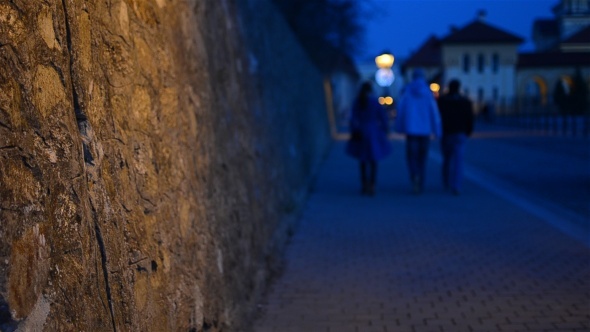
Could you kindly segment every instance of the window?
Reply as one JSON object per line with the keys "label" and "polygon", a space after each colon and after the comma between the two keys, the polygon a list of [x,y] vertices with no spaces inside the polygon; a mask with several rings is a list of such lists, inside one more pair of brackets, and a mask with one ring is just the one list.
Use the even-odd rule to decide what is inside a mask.
{"label": "window", "polygon": [[499,55],[496,53],[495,52],[492,56],[492,71],[493,73],[497,73],[499,69]]}
{"label": "window", "polygon": [[470,60],[469,53],[468,55],[467,53],[463,55],[463,70],[465,73],[469,73],[470,67]]}
{"label": "window", "polygon": [[485,58],[484,54],[479,54],[478,56],[477,63],[478,71],[479,73],[483,73],[484,72],[485,64]]}
{"label": "window", "polygon": [[484,89],[480,87],[479,89],[478,87],[478,102],[481,103],[484,101]]}
{"label": "window", "polygon": [[588,13],[588,0],[572,0],[571,4],[570,13],[573,14],[578,14],[582,15]]}

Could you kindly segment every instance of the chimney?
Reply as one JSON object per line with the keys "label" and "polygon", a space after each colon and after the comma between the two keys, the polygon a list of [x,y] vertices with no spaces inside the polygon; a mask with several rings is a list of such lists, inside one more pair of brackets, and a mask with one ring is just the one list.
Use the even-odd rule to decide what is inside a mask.
{"label": "chimney", "polygon": [[485,21],[487,14],[486,10],[482,9],[480,9],[477,14],[477,20],[481,22]]}

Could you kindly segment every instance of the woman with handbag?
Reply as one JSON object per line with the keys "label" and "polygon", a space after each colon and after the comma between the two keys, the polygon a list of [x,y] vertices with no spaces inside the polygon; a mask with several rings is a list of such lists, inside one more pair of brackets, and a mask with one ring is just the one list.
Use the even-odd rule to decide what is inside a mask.
{"label": "woman with handbag", "polygon": [[361,86],[357,96],[353,104],[350,122],[350,138],[346,146],[346,153],[359,161],[360,165],[360,174],[362,187],[361,194],[371,196],[375,194],[375,186],[377,174],[377,162],[387,156],[391,153],[391,144],[387,138],[388,130],[388,117],[384,108],[378,103],[377,99],[372,93],[372,84],[369,82],[365,82]]}

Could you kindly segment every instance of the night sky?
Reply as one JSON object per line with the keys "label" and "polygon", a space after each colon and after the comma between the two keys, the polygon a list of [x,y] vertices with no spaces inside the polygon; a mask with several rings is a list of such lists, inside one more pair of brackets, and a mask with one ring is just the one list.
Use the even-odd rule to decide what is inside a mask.
{"label": "night sky", "polygon": [[452,25],[462,27],[475,19],[480,9],[487,11],[486,22],[492,25],[517,35],[526,40],[521,46],[521,51],[533,51],[532,34],[532,26],[535,19],[540,18],[554,18],[551,9],[560,1],[556,0],[487,0],[483,1],[473,0],[360,0],[371,14],[366,27],[366,44],[361,53],[357,58],[361,60],[372,58],[386,48],[399,58],[406,57],[419,47],[431,34],[440,37],[447,35]]}

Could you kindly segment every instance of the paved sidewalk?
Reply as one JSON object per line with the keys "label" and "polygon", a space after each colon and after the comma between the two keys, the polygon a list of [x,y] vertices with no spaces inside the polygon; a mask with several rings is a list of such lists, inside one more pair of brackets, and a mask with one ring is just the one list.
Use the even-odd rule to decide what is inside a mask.
{"label": "paved sidewalk", "polygon": [[319,176],[314,192],[307,203],[301,223],[288,248],[284,274],[272,287],[266,303],[261,304],[261,316],[253,328],[253,332],[325,332],[484,331],[590,331],[590,250],[587,245],[567,235],[502,195],[489,191],[472,180],[465,183],[463,195],[456,197],[444,192],[440,186],[439,165],[433,160],[429,160],[429,176],[424,194],[417,196],[410,193],[401,141],[394,141],[394,155],[381,163],[376,197],[359,196],[357,163],[343,154],[343,143],[335,144]]}

